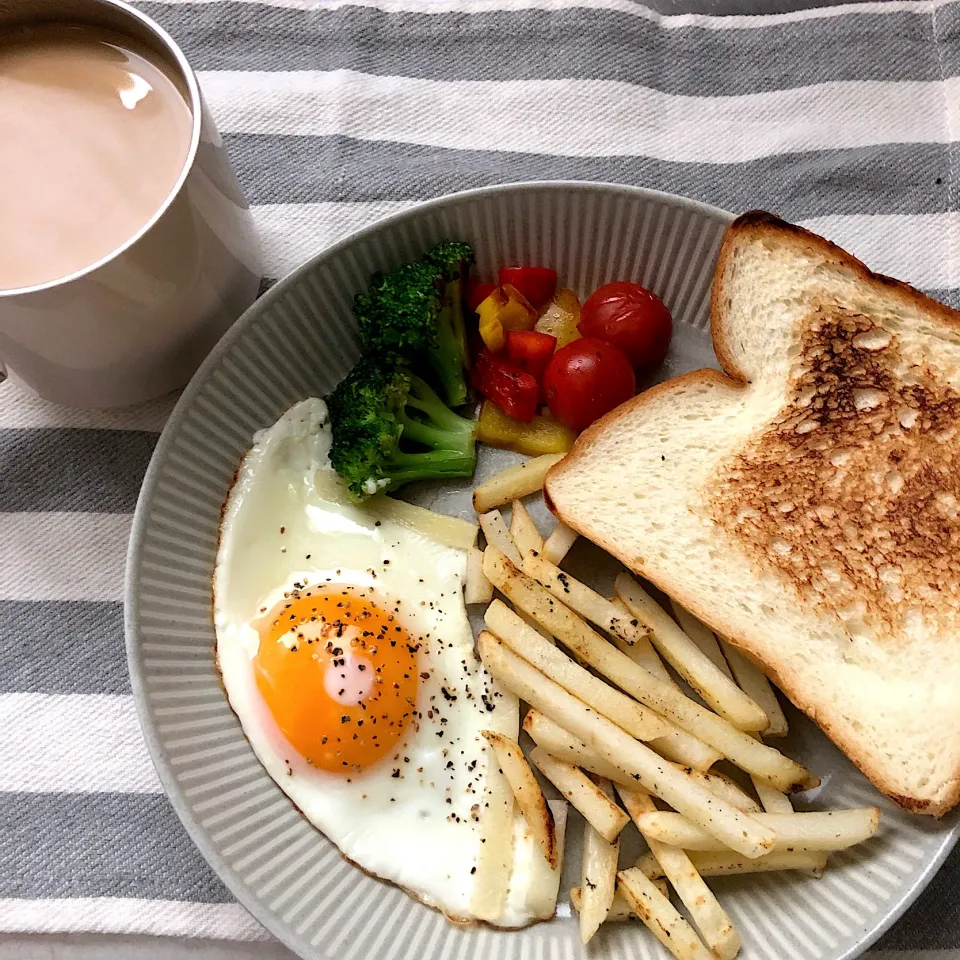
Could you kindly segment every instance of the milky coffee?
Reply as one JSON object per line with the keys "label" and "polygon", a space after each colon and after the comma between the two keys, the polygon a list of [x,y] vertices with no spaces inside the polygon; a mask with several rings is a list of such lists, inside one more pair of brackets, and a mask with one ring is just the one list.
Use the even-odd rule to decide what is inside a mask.
{"label": "milky coffee", "polygon": [[192,116],[179,77],[145,46],[99,28],[46,24],[0,31],[0,292],[59,280],[94,264],[125,245],[155,216],[171,193],[186,165],[192,132]]}

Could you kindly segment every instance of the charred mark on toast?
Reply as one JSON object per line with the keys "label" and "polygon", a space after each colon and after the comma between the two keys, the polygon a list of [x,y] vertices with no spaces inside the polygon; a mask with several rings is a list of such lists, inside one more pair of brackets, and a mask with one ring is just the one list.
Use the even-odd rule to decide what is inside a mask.
{"label": "charred mark on toast", "polygon": [[865,315],[834,305],[815,309],[803,323],[786,403],[775,419],[723,464],[706,492],[711,516],[738,540],[761,567],[778,571],[806,600],[822,604],[840,616],[851,635],[863,633],[892,640],[905,625],[904,617],[953,617],[960,594],[960,464],[960,396],[915,358],[907,359],[898,336]]}
{"label": "charred mark on toast", "polygon": [[925,813],[932,805],[930,800],[914,798],[894,793],[889,795],[896,803],[904,809],[912,813]]}

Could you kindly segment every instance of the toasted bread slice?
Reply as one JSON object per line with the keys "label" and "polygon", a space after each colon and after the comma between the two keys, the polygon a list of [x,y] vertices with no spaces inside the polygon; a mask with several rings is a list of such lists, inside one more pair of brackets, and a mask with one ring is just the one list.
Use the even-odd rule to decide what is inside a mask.
{"label": "toasted bread slice", "polygon": [[648,578],[761,664],[791,700],[812,717],[882,791],[912,811],[942,815],[960,799],[960,314],[891,279],[874,274],[853,257],[820,237],[755,211],[733,222],[721,250],[712,293],[711,321],[714,346],[724,372],[704,370],[671,380],[637,396],[588,429],[545,481],[548,500],[563,522],[610,551],[637,573]]}

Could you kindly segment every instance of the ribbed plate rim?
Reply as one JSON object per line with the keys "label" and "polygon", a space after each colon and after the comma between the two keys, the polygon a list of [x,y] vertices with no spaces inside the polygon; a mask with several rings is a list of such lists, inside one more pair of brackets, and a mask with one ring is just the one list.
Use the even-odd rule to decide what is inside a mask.
{"label": "ribbed plate rim", "polygon": [[[718,207],[672,193],[628,185],[593,181],[543,180],[500,184],[446,194],[393,213],[345,236],[308,259],[279,280],[243,313],[213,348],[184,389],[162,431],[147,468],[136,505],[128,544],[124,588],[124,622],[126,657],[137,714],[147,748],[165,794],[194,844],[237,901],[271,934],[298,955],[305,956],[308,945],[263,902],[215,848],[211,836],[194,815],[164,755],[161,739],[148,703],[138,622],[140,612],[138,586],[142,547],[159,478],[179,428],[222,357],[247,335],[259,316],[301,278],[325,260],[335,258],[341,250],[393,224],[418,219],[422,214],[475,200],[507,194],[542,191],[591,193],[649,199],[731,223],[735,215]],[[960,839],[960,819],[945,832],[938,850],[888,913],[835,960],[856,960],[903,916],[936,874]]]}

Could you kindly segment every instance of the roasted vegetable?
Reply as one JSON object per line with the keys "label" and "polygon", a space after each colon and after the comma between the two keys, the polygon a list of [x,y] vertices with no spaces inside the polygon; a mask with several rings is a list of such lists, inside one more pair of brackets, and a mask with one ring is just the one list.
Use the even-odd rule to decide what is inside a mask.
{"label": "roasted vegetable", "polygon": [[514,287],[532,304],[537,307],[545,306],[551,299],[556,291],[558,278],[556,271],[550,268],[535,266],[505,266],[500,268],[498,278],[500,285],[510,285]]}
{"label": "roasted vegetable", "polygon": [[418,262],[402,266],[386,274],[375,274],[367,291],[355,298],[354,308],[359,324],[361,337],[366,353],[395,354],[425,375],[435,377],[448,406],[461,406],[468,398],[466,372],[470,364],[463,312],[463,288],[474,255],[468,243],[444,242],[437,245]]}
{"label": "roasted vegetable", "polygon": [[557,345],[557,337],[534,330],[520,330],[506,332],[506,357],[508,362],[530,374],[540,383]]}
{"label": "roasted vegetable", "polygon": [[409,482],[422,479],[472,476],[475,467],[477,423],[463,418],[453,412],[424,380],[414,374],[397,356],[369,355],[362,359],[327,399],[333,430],[331,464],[359,500],[383,491],[392,491]]}
{"label": "roasted vegetable", "polygon": [[479,420],[478,439],[492,446],[531,456],[553,453],[563,453],[569,451],[573,446],[576,435],[571,430],[549,417],[537,413],[529,423],[523,423],[508,416],[490,401],[486,400],[483,404]]}
{"label": "roasted vegetable", "polygon": [[493,402],[511,417],[524,422],[530,422],[535,415],[540,395],[540,385],[534,376],[508,362],[505,357],[484,349],[477,357],[472,374],[472,383],[479,393]]}
{"label": "roasted vegetable", "polygon": [[503,349],[505,342],[505,332],[511,330],[532,330],[537,322],[537,312],[522,294],[512,286],[506,285],[494,289],[477,307],[480,333],[486,346],[495,353]]}
{"label": "roasted vegetable", "polygon": [[581,336],[577,328],[581,314],[581,306],[575,293],[571,289],[563,288],[558,290],[549,304],[538,320],[535,327],[537,331],[552,335],[557,338],[557,349],[561,348]]}

